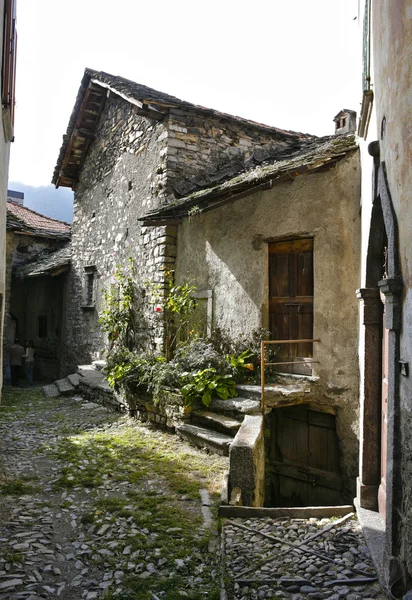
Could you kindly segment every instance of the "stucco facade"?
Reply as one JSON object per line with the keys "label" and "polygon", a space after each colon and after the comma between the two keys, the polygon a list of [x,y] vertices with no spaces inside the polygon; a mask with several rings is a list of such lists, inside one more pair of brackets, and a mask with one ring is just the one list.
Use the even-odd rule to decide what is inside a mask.
{"label": "stucco facade", "polygon": [[319,378],[315,404],[334,406],[337,410],[337,428],[343,459],[343,471],[353,482],[357,473],[358,375],[356,340],[358,333],[358,306],[353,292],[360,284],[360,224],[359,207],[360,179],[359,154],[355,151],[337,163],[333,169],[296,178],[289,183],[279,183],[269,190],[253,192],[231,204],[185,219],[178,229],[176,274],[179,281],[193,281],[199,291],[212,290],[213,326],[229,330],[234,337],[258,327],[268,327],[268,242],[294,238],[313,238],[314,274],[314,338],[321,341],[314,344],[314,375]]}
{"label": "stucco facade", "polygon": [[[10,144],[13,134],[10,119],[10,107],[5,106],[3,99],[2,108],[2,126],[0,126],[0,365],[3,365],[3,333],[5,309],[6,287],[6,231],[7,199],[7,191],[10,149]],[[0,47],[4,48],[4,41],[3,37],[4,33],[5,5],[4,0],[0,0],[0,15],[2,15],[2,21],[0,29]],[[3,379],[2,369],[0,369],[0,396]]]}
{"label": "stucco facade", "polygon": [[[411,192],[412,186],[411,163],[412,131],[410,116],[412,81],[412,13],[410,3],[404,0],[387,3],[378,0],[366,4],[366,17],[369,21],[370,36],[364,36],[364,70],[369,71],[373,101],[368,131],[363,131],[362,164],[363,173],[362,200],[363,239],[362,246],[362,288],[358,296],[362,298],[361,397],[361,455],[358,499],[361,507],[377,510],[382,471],[386,472],[386,507],[380,504],[384,534],[382,574],[385,584],[397,598],[411,588],[412,574],[412,441],[411,375],[409,371],[412,353],[412,277],[411,272],[412,252],[411,231],[412,213]],[[381,414],[382,376],[380,371],[374,380],[373,363],[380,359],[380,343],[382,328],[388,330],[389,346],[387,413],[383,423]],[[386,246],[385,272],[377,273],[378,254],[382,254]],[[382,325],[382,296],[389,310]],[[384,428],[387,433],[387,441],[381,442],[381,432]],[[368,179],[374,182],[371,190]],[[383,450],[382,444],[387,445],[387,451]],[[377,336],[378,344],[373,341]]]}

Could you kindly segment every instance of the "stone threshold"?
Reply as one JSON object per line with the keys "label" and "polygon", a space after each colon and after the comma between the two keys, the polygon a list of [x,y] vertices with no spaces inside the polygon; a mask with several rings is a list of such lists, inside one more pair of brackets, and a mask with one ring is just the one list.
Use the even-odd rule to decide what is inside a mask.
{"label": "stone threshold", "polygon": [[217,516],[227,518],[277,518],[281,517],[296,518],[320,518],[343,517],[355,512],[353,505],[294,507],[263,507],[233,506],[220,504]]}

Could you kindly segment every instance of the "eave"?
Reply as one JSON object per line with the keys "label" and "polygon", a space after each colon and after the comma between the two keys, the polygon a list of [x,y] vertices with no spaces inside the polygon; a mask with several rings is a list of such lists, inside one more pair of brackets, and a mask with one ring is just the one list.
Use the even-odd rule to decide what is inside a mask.
{"label": "eave", "polygon": [[60,170],[55,181],[56,187],[73,187],[78,180],[79,173],[84,159],[91,142],[94,138],[94,134],[97,123],[104,106],[107,95],[107,90],[90,82],[85,92],[84,97],[78,112],[61,164]]}
{"label": "eave", "polygon": [[145,226],[152,226],[177,225],[185,218],[204,213],[240,199],[257,192],[267,190],[280,183],[291,182],[298,176],[326,171],[334,167],[336,163],[350,152],[357,150],[357,146],[354,135],[334,136],[317,140],[292,157],[259,167],[239,175],[219,185],[197,191],[174,203],[153,211],[138,219]]}

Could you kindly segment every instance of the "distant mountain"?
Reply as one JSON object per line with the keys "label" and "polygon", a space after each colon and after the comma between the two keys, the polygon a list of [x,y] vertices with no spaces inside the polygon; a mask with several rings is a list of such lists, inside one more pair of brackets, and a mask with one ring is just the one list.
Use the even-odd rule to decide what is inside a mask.
{"label": "distant mountain", "polygon": [[8,189],[24,193],[24,206],[37,212],[50,217],[67,222],[72,222],[73,214],[73,192],[67,188],[63,188],[55,189],[52,185],[36,187],[27,185],[18,182],[8,181]]}

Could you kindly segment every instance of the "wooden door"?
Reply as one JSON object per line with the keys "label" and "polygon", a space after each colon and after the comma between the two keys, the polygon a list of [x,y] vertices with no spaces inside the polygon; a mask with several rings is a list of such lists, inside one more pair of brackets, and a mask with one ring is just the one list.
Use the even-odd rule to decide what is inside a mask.
{"label": "wooden door", "polygon": [[[269,327],[272,339],[313,339],[313,239],[299,239],[272,243],[269,244]],[[279,361],[293,362],[296,357],[313,357],[313,343],[306,344],[285,344],[280,346]],[[282,367],[283,371],[297,372],[301,371],[297,365],[292,365],[288,368]]]}
{"label": "wooden door", "polygon": [[389,331],[386,327],[386,313],[385,296],[381,293],[381,298],[383,305],[382,343],[382,377],[381,400],[381,462],[381,475],[380,484],[378,492],[378,503],[379,511],[384,520],[386,520],[386,474],[387,452],[387,436],[388,414],[388,345]]}
{"label": "wooden door", "polygon": [[306,405],[273,410],[269,416],[270,424],[270,438],[266,448],[268,459],[266,501],[268,506],[316,506],[341,504],[342,481],[340,473],[339,446],[336,432],[334,415],[311,410]]}

